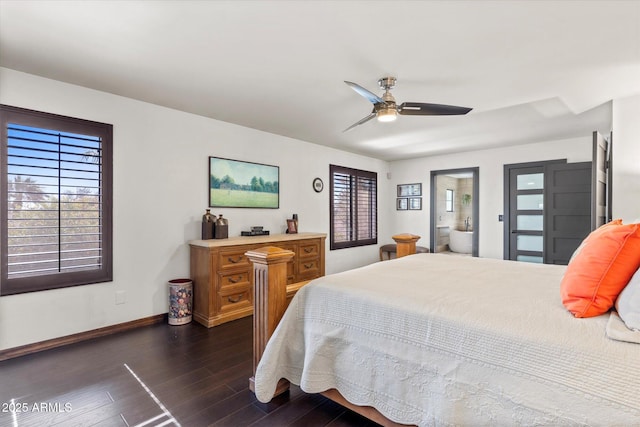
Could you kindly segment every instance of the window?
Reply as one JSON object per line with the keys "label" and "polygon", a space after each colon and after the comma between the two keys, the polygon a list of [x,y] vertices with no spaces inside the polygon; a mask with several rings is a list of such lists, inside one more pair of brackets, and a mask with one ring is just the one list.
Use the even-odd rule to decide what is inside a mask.
{"label": "window", "polygon": [[0,105],[0,124],[2,128],[0,172],[0,296],[102,282],[112,280],[112,125]]}
{"label": "window", "polygon": [[445,192],[446,196],[445,203],[445,207],[447,212],[453,212],[454,208],[454,191],[450,189],[446,189]]}
{"label": "window", "polygon": [[331,250],[366,245],[377,244],[377,173],[353,169],[334,165],[330,165],[330,246]]}

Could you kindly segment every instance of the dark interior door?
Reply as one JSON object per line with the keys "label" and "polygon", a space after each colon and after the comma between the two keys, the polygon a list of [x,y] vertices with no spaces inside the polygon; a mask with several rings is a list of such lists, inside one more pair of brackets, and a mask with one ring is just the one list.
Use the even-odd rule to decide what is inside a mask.
{"label": "dark interior door", "polygon": [[513,167],[509,169],[509,189],[509,259],[514,260],[541,263],[543,262],[544,243],[544,168],[542,164],[538,166],[522,167]]}
{"label": "dark interior door", "polygon": [[592,220],[592,162],[583,162],[579,163],[555,164],[545,166],[545,193],[544,197],[545,215],[544,227],[545,233],[544,263],[566,265],[575,250],[591,230]]}

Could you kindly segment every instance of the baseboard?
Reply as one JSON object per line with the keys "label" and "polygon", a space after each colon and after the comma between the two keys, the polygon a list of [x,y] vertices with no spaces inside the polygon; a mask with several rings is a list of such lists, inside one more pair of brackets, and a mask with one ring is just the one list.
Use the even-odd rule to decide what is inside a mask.
{"label": "baseboard", "polygon": [[167,314],[165,313],[114,325],[79,333],[35,343],[3,350],[0,350],[0,361],[6,360],[34,353],[59,347],[92,339],[125,331],[137,328],[151,325],[167,321]]}

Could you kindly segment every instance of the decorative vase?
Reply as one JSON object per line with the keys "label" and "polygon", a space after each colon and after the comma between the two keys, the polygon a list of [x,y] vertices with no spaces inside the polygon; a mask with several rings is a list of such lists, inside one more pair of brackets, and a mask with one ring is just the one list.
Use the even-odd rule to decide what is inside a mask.
{"label": "decorative vase", "polygon": [[210,209],[206,209],[206,213],[202,216],[202,239],[205,240],[214,238],[215,217],[210,213]]}
{"label": "decorative vase", "polygon": [[215,223],[214,238],[217,239],[221,239],[228,238],[228,220],[224,218],[222,214],[221,213]]}

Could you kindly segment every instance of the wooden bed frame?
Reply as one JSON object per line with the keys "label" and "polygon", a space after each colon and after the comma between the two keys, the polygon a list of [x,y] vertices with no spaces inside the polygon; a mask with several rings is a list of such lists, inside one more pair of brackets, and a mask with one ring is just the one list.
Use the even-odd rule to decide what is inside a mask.
{"label": "wooden bed frame", "polygon": [[[253,371],[254,375],[267,343],[281,319],[291,297],[300,288],[290,289],[287,285],[287,263],[296,255],[291,251],[271,246],[247,252],[246,256],[253,262],[254,286]],[[349,402],[335,389],[330,389],[321,394],[345,407],[370,419],[375,422],[384,426],[407,426],[392,421],[385,417],[373,407],[355,405]],[[416,253],[416,243],[421,236],[409,234],[401,234],[392,236],[397,245],[397,258]],[[289,382],[284,379],[280,379],[273,397],[286,392],[289,388]],[[255,392],[255,383],[253,375],[249,381],[249,388]]]}

